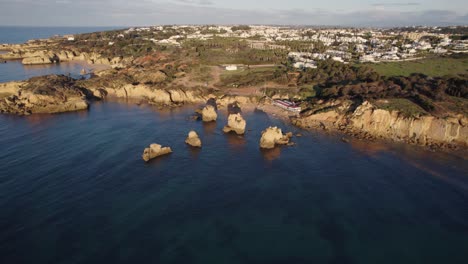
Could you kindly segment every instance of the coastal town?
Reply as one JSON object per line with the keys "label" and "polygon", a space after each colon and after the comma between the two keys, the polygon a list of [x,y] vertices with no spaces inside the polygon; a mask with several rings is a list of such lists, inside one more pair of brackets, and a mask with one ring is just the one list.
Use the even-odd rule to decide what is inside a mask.
{"label": "coastal town", "polygon": [[[468,39],[462,39],[463,34],[467,29],[462,27],[459,34],[450,34],[451,31],[436,27],[418,27],[387,29],[373,29],[335,28],[331,29],[269,26],[199,26],[180,25],[180,26],[163,26],[131,28],[117,35],[117,40],[133,33],[142,33],[158,36],[167,34],[167,38],[142,37],[143,41],[150,41],[156,44],[181,46],[186,40],[201,40],[208,41],[214,38],[236,38],[246,40],[251,49],[266,50],[281,50],[288,51],[288,57],[294,61],[294,68],[316,68],[316,61],[330,59],[343,63],[358,62],[369,62],[376,63],[381,62],[411,60],[419,59],[431,54],[440,54],[463,53],[468,52]],[[108,45],[114,45],[116,41],[109,41]],[[67,37],[70,41],[75,39]]]}
{"label": "coastal town", "polygon": [[[468,40],[466,34],[468,27],[450,27],[446,28],[432,27],[410,27],[389,29],[349,28],[321,28],[251,25],[253,26],[214,26],[175,25],[167,26],[139,27],[107,32],[104,36],[100,36],[97,40],[109,46],[120,45],[124,41],[130,38],[135,38],[143,43],[133,45],[145,45],[145,42],[161,46],[174,46],[179,47],[191,41],[204,41],[209,43],[215,39],[236,39],[243,42],[250,48],[256,50],[272,50],[285,53],[295,68],[316,68],[317,61],[330,59],[342,63],[372,63],[416,60],[435,55],[447,55],[468,52]],[[81,36],[66,35],[62,36],[56,36],[55,40],[63,40],[73,43],[78,43],[83,40]],[[0,50],[10,50],[10,45],[2,44]],[[30,43],[34,43],[38,40],[31,40]],[[51,62],[57,61],[51,58]]]}

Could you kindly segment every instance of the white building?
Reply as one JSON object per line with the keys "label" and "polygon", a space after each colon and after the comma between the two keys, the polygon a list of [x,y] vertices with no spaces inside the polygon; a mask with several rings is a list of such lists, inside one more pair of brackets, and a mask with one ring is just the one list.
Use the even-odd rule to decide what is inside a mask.
{"label": "white building", "polygon": [[228,71],[234,71],[238,70],[238,67],[235,65],[230,65],[228,66],[227,66],[224,68]]}

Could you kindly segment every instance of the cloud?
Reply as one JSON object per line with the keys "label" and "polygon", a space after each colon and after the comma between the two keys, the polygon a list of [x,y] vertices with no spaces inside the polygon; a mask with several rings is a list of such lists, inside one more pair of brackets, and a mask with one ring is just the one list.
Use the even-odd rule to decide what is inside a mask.
{"label": "cloud", "polygon": [[[207,0],[155,0],[135,0],[131,2],[124,0],[82,0],[78,1],[62,0],[0,0],[2,4],[0,11],[0,25],[85,26],[130,26],[168,24],[260,24],[293,25],[361,26],[384,27],[392,26],[431,25],[443,25],[468,24],[468,13],[465,9],[461,11],[433,10],[419,10],[404,11],[382,8],[364,8],[358,11],[322,9],[247,9],[225,8],[218,6]],[[57,1],[71,1],[67,4],[56,4]]]}
{"label": "cloud", "polygon": [[376,3],[372,4],[372,6],[377,7],[401,7],[416,6],[420,6],[421,4],[422,3],[414,2],[408,2],[406,3]]}
{"label": "cloud", "polygon": [[214,5],[214,3],[212,1],[208,0],[175,0],[175,2],[178,2],[184,4],[188,4],[203,5],[205,6],[210,5]]}

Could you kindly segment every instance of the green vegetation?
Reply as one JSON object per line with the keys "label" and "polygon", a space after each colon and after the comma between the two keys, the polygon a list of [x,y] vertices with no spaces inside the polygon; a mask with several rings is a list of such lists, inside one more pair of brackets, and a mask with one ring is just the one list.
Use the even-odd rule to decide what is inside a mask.
{"label": "green vegetation", "polygon": [[443,57],[436,57],[418,60],[416,61],[392,62],[375,64],[365,64],[372,68],[383,76],[409,76],[414,73],[421,73],[429,76],[436,77],[447,75],[461,74],[468,73],[468,55],[457,55],[459,56]]}
{"label": "green vegetation", "polygon": [[221,76],[221,81],[219,85],[229,87],[244,87],[249,86],[262,85],[268,81],[272,80],[273,76],[274,68],[270,67],[261,68],[257,68],[245,69],[231,72],[227,71],[223,72]]}
{"label": "green vegetation", "polygon": [[281,50],[261,50],[251,49],[246,41],[238,38],[228,38],[214,37],[215,38],[206,41],[198,40],[187,40],[183,42],[182,49],[190,50],[190,54],[198,60],[199,60],[201,64],[209,65],[232,64],[244,64],[248,65],[263,64],[279,64],[287,58],[287,51]]}
{"label": "green vegetation", "polygon": [[194,81],[203,82],[209,82],[212,78],[211,71],[211,67],[203,65],[199,65],[193,67],[190,72]]}
{"label": "green vegetation", "polygon": [[251,27],[247,25],[239,25],[241,26],[237,26],[231,27],[231,30],[235,32],[236,31],[250,31],[251,29]]}
{"label": "green vegetation", "polygon": [[403,98],[386,98],[388,99],[380,100],[376,100],[376,101],[372,103],[379,108],[382,109],[390,111],[398,111],[402,113],[406,116],[409,117],[417,117],[428,113],[421,107],[410,100]]}

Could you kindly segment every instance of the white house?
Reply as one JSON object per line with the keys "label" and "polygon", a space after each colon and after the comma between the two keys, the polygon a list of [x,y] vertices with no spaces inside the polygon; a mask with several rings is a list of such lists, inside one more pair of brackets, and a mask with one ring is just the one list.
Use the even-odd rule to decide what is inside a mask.
{"label": "white house", "polygon": [[235,65],[230,65],[228,66],[227,66],[224,68],[228,71],[234,71],[238,70],[238,67]]}

